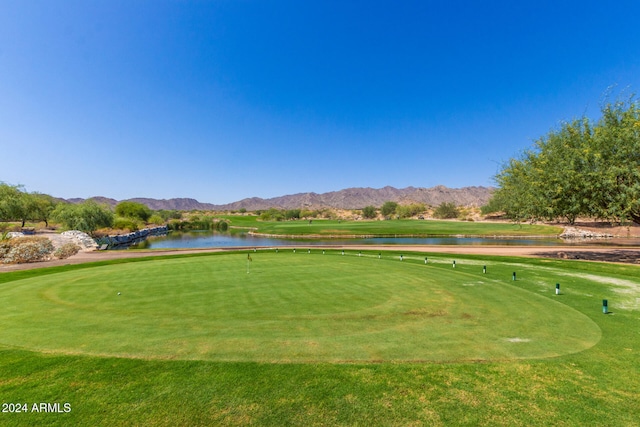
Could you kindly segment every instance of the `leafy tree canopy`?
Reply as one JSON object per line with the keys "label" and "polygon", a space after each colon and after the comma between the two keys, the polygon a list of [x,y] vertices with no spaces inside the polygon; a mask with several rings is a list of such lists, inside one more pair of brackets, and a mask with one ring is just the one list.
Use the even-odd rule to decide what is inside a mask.
{"label": "leafy tree canopy", "polygon": [[130,201],[124,201],[115,206],[115,211],[116,215],[127,218],[138,219],[145,222],[151,217],[152,211],[145,205],[141,203]]}
{"label": "leafy tree canopy", "polygon": [[109,227],[113,226],[114,218],[113,212],[105,205],[100,205],[91,199],[80,204],[76,204],[62,203],[58,205],[52,213],[52,218],[62,223],[66,228],[83,231],[88,233],[92,233],[99,228]]}
{"label": "leafy tree canopy", "polygon": [[492,210],[499,209],[514,221],[556,220],[563,219],[571,223],[581,216],[624,222],[631,220],[640,224],[640,104],[632,98],[625,102],[620,101],[603,105],[601,118],[595,122],[585,117],[567,122],[536,141],[533,148],[525,151],[517,158],[510,159],[495,177],[498,187],[489,203]]}
{"label": "leafy tree canopy", "polygon": [[395,213],[398,206],[398,203],[391,201],[387,201],[382,205],[381,210],[381,214],[386,217]]}

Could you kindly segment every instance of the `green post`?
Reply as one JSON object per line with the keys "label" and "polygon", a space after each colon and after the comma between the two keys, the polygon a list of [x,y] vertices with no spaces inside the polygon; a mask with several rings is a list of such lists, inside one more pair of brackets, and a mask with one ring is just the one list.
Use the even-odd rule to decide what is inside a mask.
{"label": "green post", "polygon": [[602,306],[603,314],[608,314],[608,300],[604,299],[603,298]]}

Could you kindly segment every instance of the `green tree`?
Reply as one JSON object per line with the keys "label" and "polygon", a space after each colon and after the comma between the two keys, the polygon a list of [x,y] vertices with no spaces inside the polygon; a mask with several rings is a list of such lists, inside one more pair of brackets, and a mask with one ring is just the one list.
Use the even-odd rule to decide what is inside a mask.
{"label": "green tree", "polygon": [[145,222],[151,217],[152,211],[145,205],[141,203],[130,201],[124,201],[115,206],[115,214],[122,217],[134,219],[138,219]]}
{"label": "green tree", "polygon": [[15,186],[4,183],[0,183],[0,221],[14,221],[23,219],[24,213],[23,192],[21,186]]}
{"label": "green tree", "polygon": [[434,211],[434,217],[442,219],[450,219],[457,218],[459,214],[459,211],[455,203],[451,202],[442,202]]}
{"label": "green tree", "polygon": [[265,221],[282,221],[284,218],[284,214],[282,211],[275,208],[271,208],[266,211],[262,212],[260,215],[260,219],[261,219]]}
{"label": "green tree", "polygon": [[47,226],[50,214],[55,205],[54,199],[48,195],[37,193],[26,193],[21,186],[14,186],[3,183],[0,183],[0,221],[20,221],[24,228],[26,221],[44,221]]}
{"label": "green tree", "polygon": [[299,209],[288,209],[290,210],[286,210],[284,215],[287,220],[295,219],[299,219],[300,217],[301,210]]}
{"label": "green tree", "polygon": [[395,213],[398,206],[398,203],[391,201],[387,201],[382,205],[381,210],[381,214],[386,217],[394,214]]}
{"label": "green tree", "polygon": [[401,218],[409,218],[414,216],[426,210],[426,205],[419,203],[414,204],[404,205],[398,205],[396,209],[397,215]]}
{"label": "green tree", "polygon": [[62,203],[58,204],[52,213],[52,218],[61,223],[67,228],[83,231],[91,234],[97,229],[105,227],[112,227],[114,219],[113,212],[105,205],[100,205],[92,200],[88,200],[79,204]]}
{"label": "green tree", "polygon": [[376,218],[377,214],[377,209],[373,206],[367,206],[362,209],[362,214],[364,218],[371,219]]}
{"label": "green tree", "polygon": [[495,177],[498,187],[489,203],[493,209],[500,209],[515,221],[525,221],[564,219],[572,224],[580,216],[594,217],[622,222],[631,220],[640,224],[640,106],[637,101],[630,101],[610,103],[603,106],[601,119],[594,123],[584,118],[565,123],[536,142],[534,148],[525,152],[520,158],[510,160]]}

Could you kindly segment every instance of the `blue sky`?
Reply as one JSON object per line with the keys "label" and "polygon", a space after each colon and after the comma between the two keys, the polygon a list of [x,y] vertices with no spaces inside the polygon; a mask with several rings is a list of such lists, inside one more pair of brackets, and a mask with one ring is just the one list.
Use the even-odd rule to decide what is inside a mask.
{"label": "blue sky", "polygon": [[31,1],[0,2],[0,181],[60,197],[164,198],[191,197],[203,202],[226,203],[254,196],[266,198],[302,192],[328,192],[350,187],[414,187],[490,185],[501,164],[565,121],[584,115],[597,119],[600,105],[612,85],[613,98],[640,91],[640,1],[403,1],[150,1]]}

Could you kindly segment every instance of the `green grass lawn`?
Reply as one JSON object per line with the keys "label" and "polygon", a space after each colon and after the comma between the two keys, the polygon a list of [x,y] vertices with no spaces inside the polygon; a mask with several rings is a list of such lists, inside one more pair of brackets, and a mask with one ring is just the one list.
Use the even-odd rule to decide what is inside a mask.
{"label": "green grass lawn", "polygon": [[[168,257],[26,271],[0,274],[0,393],[4,403],[28,403],[28,413],[0,413],[1,425],[539,425],[636,425],[639,406],[640,281],[637,267],[582,262],[495,257],[430,255],[426,266],[423,254],[384,252],[355,252],[297,250],[295,254],[289,250],[251,252],[252,262],[248,263],[246,252]],[[34,402],[69,403],[69,413],[32,413]],[[604,315],[600,306],[606,297],[611,313]],[[561,283],[561,295],[555,295],[555,283]]]}
{"label": "green grass lawn", "polygon": [[432,220],[400,220],[378,221],[346,221],[315,219],[310,223],[306,220],[286,221],[260,221],[254,216],[227,216],[232,227],[251,228],[257,233],[277,235],[296,236],[310,235],[329,236],[396,236],[452,236],[457,235],[480,236],[554,236],[563,232],[561,227],[542,225],[503,223]]}

